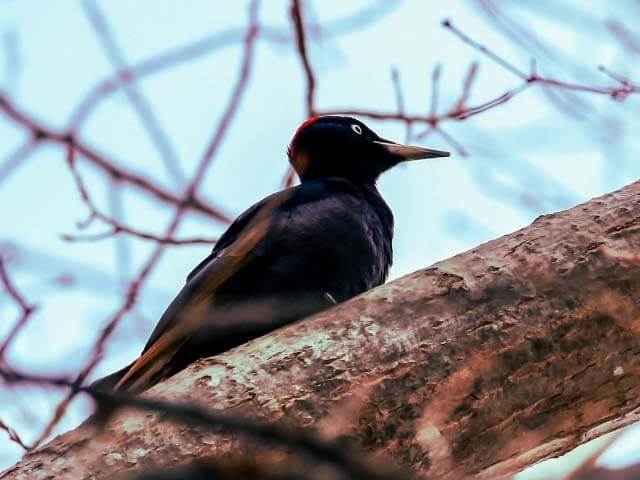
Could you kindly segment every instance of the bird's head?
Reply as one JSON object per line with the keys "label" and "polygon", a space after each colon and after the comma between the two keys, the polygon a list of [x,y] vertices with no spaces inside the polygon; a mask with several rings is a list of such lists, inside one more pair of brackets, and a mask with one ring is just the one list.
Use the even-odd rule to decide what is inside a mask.
{"label": "bird's head", "polygon": [[398,164],[405,161],[449,156],[448,152],[413,146],[399,144],[380,137],[363,123],[353,118],[344,116],[322,116],[308,119],[299,126],[294,135],[287,150],[289,161],[302,181],[326,177],[342,177],[360,181],[375,181],[380,174]]}

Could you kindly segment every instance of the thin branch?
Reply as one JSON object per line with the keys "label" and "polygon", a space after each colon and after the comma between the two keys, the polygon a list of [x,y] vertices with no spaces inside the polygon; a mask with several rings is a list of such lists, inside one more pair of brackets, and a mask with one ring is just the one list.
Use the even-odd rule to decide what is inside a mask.
{"label": "thin branch", "polygon": [[477,62],[473,62],[470,66],[464,79],[462,92],[458,100],[452,110],[455,111],[462,111],[465,107],[469,99],[474,80],[477,78],[477,73],[479,68],[479,64]]}
{"label": "thin branch", "polygon": [[[391,71],[391,76],[392,84],[394,91],[396,102],[399,114],[404,115],[405,113],[405,105],[403,92],[399,73],[397,68],[393,67]],[[412,136],[412,121],[405,121],[405,143],[410,143]]]}
{"label": "thin branch", "polygon": [[441,75],[442,69],[442,64],[439,63],[435,65],[432,74],[432,87],[430,109],[430,116],[432,120],[434,126],[437,121],[438,100],[439,94],[439,83]]}
{"label": "thin branch", "polygon": [[139,230],[120,224],[113,224],[109,230],[100,233],[92,234],[62,234],[61,237],[64,241],[71,242],[91,242],[111,239],[121,234],[126,234],[139,239],[161,244],[174,246],[195,245],[214,245],[217,240],[216,238],[194,237],[184,238],[164,237]]}
{"label": "thin branch", "polygon": [[360,10],[333,21],[325,26],[319,25],[315,32],[308,32],[308,38],[315,40],[320,40],[325,37],[335,37],[365,28],[369,25],[383,19],[402,4],[402,0],[377,0],[366,5]]}
{"label": "thin branch", "polygon": [[459,29],[453,25],[450,20],[446,20],[441,24],[453,33],[466,44],[479,51],[502,67],[520,78],[525,82],[529,84],[537,83],[543,85],[560,89],[587,93],[602,94],[610,96],[615,99],[621,99],[621,95],[625,97],[631,93],[640,93],[640,87],[632,84],[631,83],[617,87],[604,87],[594,86],[563,81],[551,78],[542,77],[533,69],[528,75],[512,64],[483,45],[472,39]]}
{"label": "thin branch", "polygon": [[506,70],[526,81],[529,79],[529,75],[525,72],[519,69],[509,62],[500,56],[496,54],[487,47],[477,42],[453,25],[451,21],[448,19],[442,22],[442,26],[448,29],[464,42],[485,55],[501,66]]}
{"label": "thin branch", "polygon": [[70,116],[69,128],[73,130],[78,129],[81,125],[97,107],[99,103],[110,95],[124,88],[130,84],[174,66],[190,61],[222,48],[234,45],[243,40],[243,28],[231,28],[224,31],[215,33],[181,47],[175,48],[132,65],[127,68],[116,71],[113,75],[105,78],[99,82],[88,91]]}
{"label": "thin branch", "polygon": [[391,70],[391,77],[398,113],[404,115],[405,111],[405,105],[399,71],[395,66]]}
{"label": "thin branch", "polygon": [[0,363],[2,363],[6,351],[14,339],[26,324],[37,307],[29,303],[19,292],[11,280],[5,266],[4,259],[0,255],[0,281],[6,291],[20,310],[20,316],[12,328],[9,332],[0,346]]}
{"label": "thin branch", "polygon": [[306,102],[307,116],[311,117],[315,115],[315,94],[316,82],[314,73],[311,66],[308,54],[308,48],[303,13],[300,0],[292,0],[290,9],[290,13],[295,33],[297,49],[304,71],[306,83]]}
{"label": "thin branch", "polygon": [[508,102],[517,95],[528,89],[532,85],[527,83],[513,89],[509,90],[498,96],[490,100],[476,106],[470,107],[460,110],[451,112],[451,116],[450,118],[461,121],[489,110]]}
{"label": "thin branch", "polygon": [[626,29],[624,25],[617,21],[613,20],[606,23],[607,27],[611,32],[616,39],[627,49],[631,52],[635,54],[640,54],[640,39],[634,37],[634,35]]}
{"label": "thin branch", "polygon": [[456,140],[452,135],[448,133],[438,126],[433,128],[433,131],[437,133],[450,145],[455,149],[462,158],[468,156],[468,153],[461,143]]}
{"label": "thin branch", "polygon": [[7,91],[14,91],[17,87],[22,65],[19,49],[18,34],[16,30],[13,29],[3,30],[1,38],[4,61],[4,77],[2,80],[2,86],[1,88]]}
{"label": "thin branch", "polygon": [[7,180],[10,175],[34,152],[38,145],[38,140],[30,139],[25,142],[16,148],[13,152],[8,155],[0,165],[0,184]]}
{"label": "thin branch", "polygon": [[6,424],[5,422],[0,419],[0,429],[5,431],[8,435],[9,439],[15,443],[25,450],[28,450],[29,448],[21,438],[17,432]]}
{"label": "thin branch", "polygon": [[540,52],[546,56],[551,57],[554,55],[553,50],[549,49],[544,43],[540,41],[538,37],[518,23],[512,18],[504,14],[494,0],[477,0],[475,2],[500,31],[512,41],[517,44],[521,45],[525,48]]}
{"label": "thin branch", "polygon": [[[79,235],[63,234],[62,238],[66,241],[74,242],[79,241],[93,241],[111,238],[120,234],[127,234],[140,239],[151,241],[162,244],[174,245],[206,244],[211,245],[215,243],[217,239],[209,238],[195,238],[177,239],[172,237],[160,236],[131,227],[102,212],[98,209],[93,201],[76,165],[73,144],[72,142],[67,149],[66,162],[71,172],[82,201],[87,207],[90,213],[88,220],[92,221],[97,218],[110,226],[110,230],[102,233],[91,235]],[[80,226],[85,228],[89,222],[85,222]]]}
{"label": "thin branch", "polygon": [[257,18],[259,4],[259,0],[252,0],[249,8],[250,24],[249,28],[244,39],[244,46],[243,55],[239,77],[231,94],[230,100],[211,140],[207,146],[194,175],[194,179],[187,189],[187,194],[190,198],[203,180],[207,169],[216,153],[239,107],[241,101],[247,88],[250,76],[254,53],[256,38],[259,31],[259,26]]}
{"label": "thin branch", "polygon": [[[115,270],[119,278],[118,284],[122,291],[126,290],[127,281],[130,276],[130,267],[132,263],[132,250],[130,244],[130,239],[126,236],[117,236],[114,240],[113,245],[115,257]],[[123,202],[123,197],[119,182],[116,181],[107,183],[108,209],[108,216],[122,224],[126,222],[126,217]]]}
{"label": "thin branch", "polygon": [[[128,82],[123,87],[129,102],[159,153],[169,174],[173,178],[184,182],[185,177],[179,165],[175,151],[169,137],[160,124],[151,106],[135,82]],[[120,48],[107,20],[94,0],[83,0],[82,4],[104,51],[111,64],[119,71],[125,71],[129,68],[124,54]]]}
{"label": "thin branch", "polygon": [[[126,184],[133,186],[155,198],[169,204],[178,205],[183,200],[175,194],[157,185],[145,178],[120,166],[117,162],[96,151],[75,137],[73,142],[75,150],[82,155],[83,159],[94,165],[114,179],[119,180]],[[68,132],[63,133],[57,132],[45,126],[18,109],[8,98],[0,93],[0,110],[13,121],[25,128],[38,140],[47,140],[65,146],[72,142],[72,137]],[[219,209],[203,202],[195,197],[192,197],[187,207],[223,223],[228,223],[232,220]]]}

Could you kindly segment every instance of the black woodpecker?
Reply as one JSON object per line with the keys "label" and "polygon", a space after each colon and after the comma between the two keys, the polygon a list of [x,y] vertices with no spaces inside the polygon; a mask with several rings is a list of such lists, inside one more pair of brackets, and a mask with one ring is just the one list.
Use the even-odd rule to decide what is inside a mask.
{"label": "black woodpecker", "polygon": [[448,152],[398,144],[380,137],[359,120],[344,116],[323,116],[307,119],[295,132],[287,151],[290,163],[300,178],[301,184],[266,197],[241,214],[220,238],[210,254],[189,274],[185,285],[163,314],[138,359],[128,366],[96,382],[95,387],[135,394],[174,374],[199,358],[213,356],[285,324],[317,312],[381,284],[386,280],[392,259],[393,214],[376,188],[376,181],[382,173],[404,161],[449,156]]}

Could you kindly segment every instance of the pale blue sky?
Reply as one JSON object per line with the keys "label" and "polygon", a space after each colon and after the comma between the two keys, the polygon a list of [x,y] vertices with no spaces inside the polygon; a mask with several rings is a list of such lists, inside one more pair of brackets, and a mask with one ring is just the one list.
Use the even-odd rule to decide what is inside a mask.
{"label": "pale blue sky", "polygon": [[[576,96],[575,105],[582,112],[578,118],[563,113],[536,87],[501,107],[461,123],[443,125],[471,155],[411,164],[386,174],[379,187],[396,215],[394,278],[526,225],[540,214],[563,209],[637,179],[640,167],[630,161],[639,150],[635,98],[623,103],[586,95]],[[467,66],[477,59],[481,64],[470,102],[476,105],[518,85],[519,79],[468,47],[439,25],[447,17],[466,32],[525,70],[534,55],[542,73],[574,81],[611,84],[596,68],[601,63],[626,75],[634,73],[603,25],[634,5],[627,1],[595,3],[588,12],[578,1],[562,3],[561,15],[547,15],[556,5],[548,1],[526,9],[514,1],[504,2],[505,9],[547,45],[546,50],[533,41],[525,49],[498,32],[472,1],[387,1],[389,13],[378,21],[352,32],[335,22],[373,2],[324,0],[312,2],[319,23],[335,27],[334,33],[310,45],[310,56],[318,77],[318,105],[322,110],[349,107],[390,111],[396,110],[390,72],[392,67],[399,69],[408,111],[422,113],[429,108],[431,71],[437,62],[443,63],[440,104],[444,109],[456,101]],[[15,252],[12,268],[19,286],[40,309],[8,354],[12,363],[42,373],[69,373],[83,364],[100,327],[118,305],[124,281],[137,272],[154,245],[137,240],[66,243],[59,235],[77,232],[76,223],[87,216],[58,146],[42,147],[0,184],[0,243]],[[1,0],[0,25],[5,41],[17,45],[18,69],[1,53],[0,81],[19,107],[55,128],[63,129],[79,100],[113,70],[79,2],[72,0]],[[202,193],[234,217],[254,201],[277,189],[286,166],[285,148],[296,126],[304,117],[302,72],[291,43],[260,41],[246,99],[203,183]],[[171,141],[183,172],[189,176],[211,135],[236,78],[241,50],[239,41],[143,79],[138,85]],[[228,1],[112,0],[99,3],[128,62],[135,63],[217,32],[242,32],[246,24],[246,1]],[[81,138],[128,167],[177,192],[182,181],[168,173],[125,96],[121,92],[104,99],[82,128]],[[206,245],[170,248],[144,288],[138,309],[122,323],[96,376],[110,372],[136,356],[154,323],[183,282],[186,274],[210,249]],[[0,415],[29,439],[51,412],[51,394],[21,389],[1,392]],[[162,232],[173,211],[126,188],[121,198],[127,222],[143,230]],[[291,35],[287,0],[266,0],[260,11],[261,22],[285,35]],[[101,173],[80,161],[81,170],[97,202],[108,211],[109,190]],[[24,133],[0,116],[0,160],[24,141]],[[224,226],[193,215],[180,227],[180,235],[217,236]],[[395,123],[367,121],[381,136],[404,141],[404,126]],[[20,452],[0,434],[0,467],[12,464]],[[10,302],[0,298],[0,334],[8,329],[16,314]],[[65,430],[83,418],[86,406],[78,403],[58,431]],[[58,288],[51,280],[64,273],[77,278],[72,288]],[[452,149],[442,138],[432,134],[424,144],[433,148]],[[118,261],[118,247],[128,251],[125,262]],[[97,222],[91,232],[105,231]]]}

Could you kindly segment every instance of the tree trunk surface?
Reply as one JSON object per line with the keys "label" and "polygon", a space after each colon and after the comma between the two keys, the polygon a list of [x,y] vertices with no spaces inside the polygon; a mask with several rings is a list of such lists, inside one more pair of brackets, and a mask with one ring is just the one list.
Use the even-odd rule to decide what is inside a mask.
{"label": "tree trunk surface", "polygon": [[[529,226],[377,288],[332,309],[276,331],[216,357],[202,360],[144,394],[174,402],[195,403],[233,414],[328,432],[352,439],[374,458],[387,458],[416,472],[417,476],[434,479],[497,478],[514,473],[538,461],[564,453],[593,438],[638,420],[640,407],[640,181],[561,213],[540,216]],[[239,436],[210,433],[143,412],[128,410],[118,413],[101,433],[88,423],[58,437],[4,473],[2,479],[112,479],[151,467],[174,466],[199,458],[251,453],[256,445]]]}

